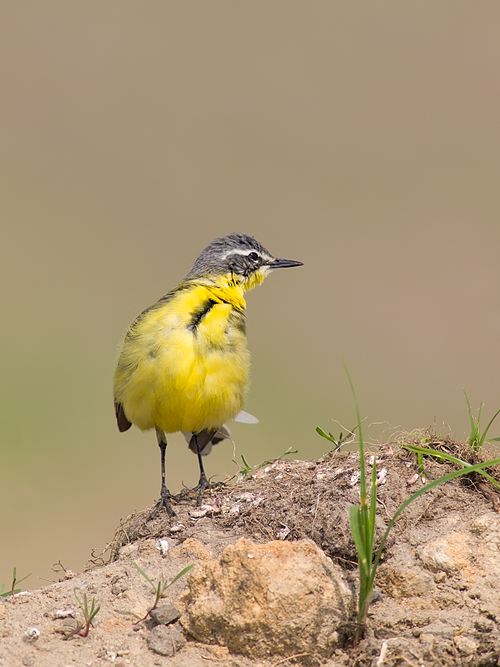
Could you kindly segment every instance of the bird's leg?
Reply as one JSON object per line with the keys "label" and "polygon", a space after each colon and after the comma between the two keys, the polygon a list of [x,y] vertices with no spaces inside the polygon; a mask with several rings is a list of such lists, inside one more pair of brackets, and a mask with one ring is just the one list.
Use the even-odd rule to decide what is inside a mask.
{"label": "bird's leg", "polygon": [[200,474],[199,482],[195,487],[191,488],[186,487],[177,494],[170,497],[176,500],[182,500],[192,493],[197,492],[197,506],[201,505],[204,491],[208,488],[212,489],[221,486],[225,486],[224,482],[211,482],[208,480],[204,469],[201,450],[203,445],[200,445],[200,436],[201,438],[201,442],[207,444],[211,441],[214,435],[214,432],[201,432],[201,434],[192,433],[189,445],[190,450],[195,452],[197,454],[199,466]]}
{"label": "bird's leg", "polygon": [[214,488],[223,485],[223,482],[210,483],[207,478],[203,464],[200,444],[197,434],[193,433],[192,435],[196,446],[196,452],[198,459],[200,474],[199,482],[194,488],[186,488],[179,492],[175,497],[176,500],[181,500],[193,492],[197,492],[197,506],[200,506],[203,498],[204,491],[208,488]]}
{"label": "bird's leg", "polygon": [[202,501],[204,491],[210,486],[210,484],[206,476],[204,469],[202,458],[201,450],[198,439],[197,434],[193,434],[195,441],[197,450],[197,454],[200,472],[200,476],[199,481],[197,487],[198,493],[196,506],[200,506]]}
{"label": "bird's leg", "polygon": [[153,518],[163,507],[166,510],[168,515],[172,517],[176,515],[170,503],[170,499],[175,498],[168,490],[166,485],[165,462],[165,457],[167,444],[164,432],[157,428],[156,431],[158,443],[161,454],[161,486],[160,499],[153,510],[149,515],[149,519]]}

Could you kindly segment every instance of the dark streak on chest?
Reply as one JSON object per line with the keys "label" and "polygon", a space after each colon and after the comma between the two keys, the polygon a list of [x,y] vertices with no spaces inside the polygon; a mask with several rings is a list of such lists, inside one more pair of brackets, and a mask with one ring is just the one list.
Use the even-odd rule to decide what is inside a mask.
{"label": "dark streak on chest", "polygon": [[194,332],[196,332],[198,326],[201,320],[218,302],[212,299],[209,299],[203,303],[200,309],[199,309],[194,312],[188,325],[188,328]]}

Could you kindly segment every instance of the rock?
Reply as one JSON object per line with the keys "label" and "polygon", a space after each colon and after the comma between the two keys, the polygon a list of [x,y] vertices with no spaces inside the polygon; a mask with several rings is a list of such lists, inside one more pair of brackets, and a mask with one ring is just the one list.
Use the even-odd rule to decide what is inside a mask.
{"label": "rock", "polygon": [[186,644],[186,640],[179,624],[168,626],[158,625],[152,629],[147,638],[147,644],[148,648],[159,655],[168,656],[172,656]]}
{"label": "rock", "polygon": [[181,614],[175,606],[171,604],[163,604],[150,611],[150,615],[153,620],[156,624],[168,625],[175,622],[179,619]]}
{"label": "rock", "polygon": [[469,537],[464,533],[453,532],[444,537],[433,540],[428,543],[420,550],[418,554],[424,565],[434,572],[443,571],[450,574],[464,568],[468,565],[472,555],[471,551],[468,545]]}
{"label": "rock", "polygon": [[293,542],[274,541],[260,546],[242,537],[235,545],[228,546],[219,559],[200,563],[188,576],[188,589],[180,601],[186,608],[180,621],[189,634],[199,641],[227,646],[230,651],[253,657],[307,653],[311,660],[313,656],[330,657],[339,643],[338,628],[348,619],[352,601],[352,594],[342,577],[341,571],[310,539]]}

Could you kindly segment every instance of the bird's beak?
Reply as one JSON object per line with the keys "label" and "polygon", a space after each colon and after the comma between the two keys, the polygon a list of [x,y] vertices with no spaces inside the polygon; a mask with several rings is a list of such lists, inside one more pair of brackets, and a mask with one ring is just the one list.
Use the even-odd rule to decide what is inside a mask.
{"label": "bird's beak", "polygon": [[295,267],[304,265],[299,261],[285,259],[277,258],[270,264],[270,269],[282,268]]}

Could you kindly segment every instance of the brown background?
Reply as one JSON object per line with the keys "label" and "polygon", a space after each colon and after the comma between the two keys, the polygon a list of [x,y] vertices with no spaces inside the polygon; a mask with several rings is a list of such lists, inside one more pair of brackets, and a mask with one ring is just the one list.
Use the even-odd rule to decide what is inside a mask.
{"label": "brown background", "polygon": [[[153,433],[117,432],[111,402],[111,380],[118,341],[133,317],[184,277],[198,253],[213,237],[234,231],[252,233],[274,254],[304,261],[303,268],[275,273],[249,297],[249,336],[253,357],[253,382],[247,408],[261,418],[258,426],[234,425],[237,459],[243,453],[252,464],[294,447],[304,459],[322,455],[328,445],[313,432],[316,425],[339,432],[331,418],[353,426],[354,409],[341,358],[352,372],[369,437],[386,437],[385,427],[411,429],[428,426],[463,437],[469,425],[462,388],[476,408],[483,400],[488,419],[499,406],[500,95],[500,6],[495,2],[354,3],[349,1],[95,1],[76,2],[8,0],[2,4],[0,47],[1,368],[0,403],[1,484],[0,489],[0,582],[9,585],[13,565],[35,587],[51,576],[50,565],[60,559],[67,568],[81,569],[92,547],[105,546],[120,518],[153,502],[159,491],[159,457]],[[174,489],[196,480],[196,461],[176,434],[168,451],[169,482]],[[225,444],[208,461],[208,473],[235,472],[231,445]]]}

